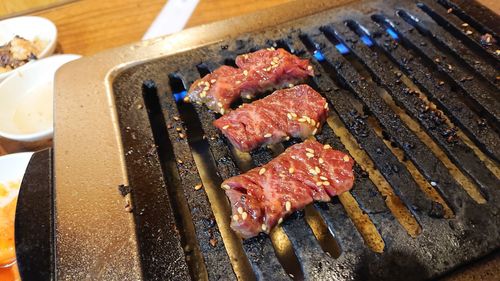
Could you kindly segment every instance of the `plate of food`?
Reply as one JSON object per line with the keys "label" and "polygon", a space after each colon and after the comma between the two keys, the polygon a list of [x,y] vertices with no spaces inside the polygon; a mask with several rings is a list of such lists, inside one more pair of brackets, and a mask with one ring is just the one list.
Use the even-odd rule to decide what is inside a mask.
{"label": "plate of food", "polygon": [[31,62],[38,59],[46,57],[52,54],[56,46],[57,36],[57,27],[49,20],[41,17],[29,16],[25,16],[7,19],[0,21],[0,82],[13,73],[15,69],[20,69]]}
{"label": "plate of food", "polygon": [[16,270],[14,270],[16,257],[15,253],[14,234],[14,224],[17,200],[19,190],[25,171],[33,153],[31,152],[26,152],[7,155],[0,157],[0,229],[3,231],[0,231],[0,279],[15,280]]}

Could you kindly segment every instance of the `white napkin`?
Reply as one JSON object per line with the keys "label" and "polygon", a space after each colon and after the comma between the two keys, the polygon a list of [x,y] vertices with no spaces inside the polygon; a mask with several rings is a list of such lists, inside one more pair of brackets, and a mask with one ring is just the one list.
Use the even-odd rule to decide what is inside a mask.
{"label": "white napkin", "polygon": [[143,40],[161,36],[177,32],[182,30],[186,24],[197,5],[200,0],[168,0],[168,1],[159,14],[153,22],[142,38]]}

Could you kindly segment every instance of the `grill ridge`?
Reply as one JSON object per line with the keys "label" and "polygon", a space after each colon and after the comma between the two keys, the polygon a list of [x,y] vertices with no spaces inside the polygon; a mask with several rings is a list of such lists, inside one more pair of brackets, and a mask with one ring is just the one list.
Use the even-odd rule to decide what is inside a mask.
{"label": "grill ridge", "polygon": [[[404,50],[403,46],[394,41],[382,36],[383,32],[379,27],[373,27],[374,33],[373,40],[387,56],[393,60],[406,75],[427,94],[431,101],[433,101],[448,115],[451,120],[467,133],[484,152],[496,160],[500,160],[500,144],[496,141],[497,135],[492,127],[487,120],[481,125],[479,121],[483,118],[467,106],[468,105],[460,98],[461,94],[446,94],[458,92],[451,86],[446,84],[440,85],[440,80],[434,77],[439,74],[433,70],[429,70],[431,74],[428,74],[426,65],[419,56],[418,58],[408,51]],[[374,26],[364,21],[363,26]]]}
{"label": "grill ridge", "polygon": [[[483,34],[485,33],[489,33],[495,36],[498,43],[500,38],[498,35],[499,29],[497,24],[499,16],[485,7],[478,4],[478,3],[469,1],[459,0],[453,1],[457,3],[457,4],[447,0],[438,0],[437,2],[442,6],[447,9],[452,9],[451,12],[463,21],[468,23]],[[476,14],[475,15],[468,13],[463,9],[461,7],[471,10],[471,6]],[[489,26],[484,21],[486,18],[492,26]],[[447,18],[451,21],[453,21],[453,18]],[[481,20],[477,17],[480,16]]]}
{"label": "grill ridge", "polygon": [[[211,279],[301,280],[334,279],[341,280],[414,279],[418,280],[435,277],[459,265],[477,258],[498,248],[498,180],[461,139],[451,145],[447,143],[439,130],[446,130],[445,124],[435,129],[413,108],[416,98],[403,96],[404,86],[387,71],[395,65],[429,96],[454,124],[458,126],[490,157],[499,160],[497,123],[479,126],[476,121],[481,117],[463,98],[443,96],[439,92],[451,86],[437,87],[437,79],[425,73],[425,69],[436,66],[427,54],[422,61],[422,53],[428,49],[436,53],[448,54],[450,50],[440,51],[431,46],[415,46],[417,42],[430,40],[409,31],[413,27],[404,22],[393,27],[408,46],[397,47],[370,19],[370,15],[379,13],[392,4],[374,2],[363,8],[364,14],[350,8],[339,9],[339,17],[331,24],[331,11],[262,33],[242,36],[237,40],[227,40],[131,67],[120,74],[113,83],[120,125],[122,129],[124,148],[137,148],[137,153],[150,151],[148,160],[141,160],[140,155],[126,157],[128,167],[143,167],[138,171],[154,170],[144,176],[129,168],[130,178],[159,177],[145,189],[166,179],[167,184],[158,184],[158,192],[166,190],[169,197],[158,199],[163,204],[176,199],[171,190],[178,190],[191,209],[181,217],[193,223],[192,233],[183,233],[183,222],[177,219],[176,224],[182,233],[172,235],[176,241],[196,238],[197,242],[193,255],[202,255],[205,266],[196,269],[196,263],[187,262],[192,276]],[[281,225],[300,267],[297,276],[289,276],[290,270],[276,255],[276,246],[268,235],[262,235],[242,242],[228,233],[229,207],[222,190],[214,190],[222,180],[238,174],[249,167],[269,162],[284,147],[279,145],[270,150],[263,148],[251,153],[253,164],[243,167],[243,162],[212,124],[217,116],[201,105],[176,103],[171,95],[178,90],[171,80],[180,79],[187,86],[207,71],[211,71],[220,64],[233,64],[235,56],[266,45],[283,46],[302,56],[311,58],[318,75],[307,82],[327,97],[333,110],[332,118],[340,120],[362,150],[368,154],[376,167],[416,219],[421,229],[414,238],[409,235],[388,208],[384,197],[378,189],[380,183],[372,181],[369,174],[362,170],[363,162],[355,165],[356,182],[350,193],[360,209],[375,226],[385,245],[383,252],[378,253],[368,247],[354,219],[349,217],[347,197],[335,198],[329,203],[317,203],[313,206],[341,248],[341,256],[333,257],[326,254],[302,212],[297,213]],[[458,166],[475,180],[489,196],[487,204],[476,204],[453,178],[442,162],[405,124],[373,88],[384,88],[425,130]],[[378,125],[385,130],[385,137],[397,144],[428,181],[435,180],[441,195],[455,212],[456,217],[445,219],[428,216],[436,204],[424,194],[406,167],[376,132]],[[130,110],[136,99],[141,99],[141,84],[147,79],[156,82],[159,100],[153,105],[161,108],[160,117],[167,123],[172,122],[176,125],[164,130],[170,142],[162,143],[152,140],[157,123],[142,110]],[[358,36],[342,25],[346,19],[358,22],[371,31],[375,52],[360,44]],[[175,158],[182,157],[182,163],[171,162],[163,176],[151,144],[157,145],[158,153],[169,147]],[[325,124],[323,131],[316,136],[318,140],[349,153],[334,129]],[[335,37],[348,47],[354,60],[339,53],[325,35],[328,30],[319,26],[328,26]],[[150,193],[143,192],[140,182],[131,180],[133,201],[143,204]],[[155,265],[154,257],[166,255],[168,246],[155,251],[146,251],[142,262],[152,261],[151,267]],[[423,13],[414,3],[405,1],[398,6],[419,18]],[[452,73],[442,73],[462,93],[469,95],[472,88],[459,85]],[[456,65],[457,72],[478,75],[488,73],[469,69],[464,64]],[[354,65],[356,60],[369,72],[374,81],[367,81]],[[321,49],[326,62],[315,61],[311,47]],[[151,241],[149,236],[154,228],[141,230],[140,240]],[[159,267],[150,279],[167,276],[167,269]],[[193,183],[208,181],[212,183],[195,192]],[[185,252],[173,251],[170,258],[185,260]],[[133,213],[138,229],[144,225],[140,213]],[[382,53],[393,62],[378,61],[374,55]],[[207,227],[206,221],[214,218],[218,224],[210,223],[211,234],[204,233]],[[146,139],[143,144],[131,137],[131,131]],[[180,138],[175,126],[182,126],[181,133],[187,133],[187,138]],[[451,38],[445,29],[439,33],[440,38]],[[239,250],[238,254],[228,253],[230,247]],[[215,247],[209,243],[214,236],[218,242]],[[215,199],[220,211],[213,211]],[[308,45],[308,37],[317,44]],[[285,147],[293,145],[293,141],[284,143]],[[459,48],[471,49],[471,45]]]}
{"label": "grill ridge", "polygon": [[[309,224],[305,220],[303,213],[305,212],[300,210],[293,218],[286,221],[281,226],[294,246],[295,252],[301,264],[306,280],[326,280],[339,278],[337,271],[332,275],[332,269],[335,268],[337,262],[329,255],[325,255],[317,240],[315,239]],[[262,149],[252,154],[256,166],[264,165],[280,153],[274,153],[266,149]],[[323,208],[316,208],[323,217],[328,215]]]}
{"label": "grill ridge", "polygon": [[470,148],[457,136],[453,137],[453,141],[449,141],[449,136],[447,133],[454,129],[441,120],[434,121],[435,118],[433,110],[425,110],[425,103],[416,95],[409,93],[407,86],[400,81],[398,74],[386,70],[393,69],[392,65],[385,63],[381,59],[382,54],[371,50],[363,44],[355,43],[355,39],[348,35],[350,32],[344,26],[338,26],[336,30],[341,30],[342,36],[346,38],[345,42],[350,48],[352,54],[365,63],[365,67],[369,70],[375,81],[389,93],[410,115],[420,123],[433,138],[448,154],[455,164],[471,177],[481,187],[483,191],[489,187],[499,186],[500,182],[484,165],[482,161],[476,157]]}
{"label": "grill ridge", "polygon": [[[175,157],[174,161],[177,161],[177,168],[181,182],[173,186],[183,186],[183,191],[188,203],[191,217],[196,230],[196,236],[194,241],[199,241],[200,249],[203,259],[208,276],[218,279],[224,278],[231,279],[235,278],[234,273],[226,268],[216,266],[219,264],[229,263],[229,258],[225,250],[221,235],[215,222],[215,218],[210,206],[209,199],[203,191],[199,190],[195,190],[195,185],[202,184],[202,180],[199,175],[195,161],[190,153],[185,153],[190,151],[186,137],[181,137],[181,134],[185,134],[190,135],[189,122],[186,122],[187,128],[184,121],[176,106],[173,96],[165,93],[173,93],[172,86],[167,83],[162,83],[167,85],[167,89],[160,89],[161,100],[165,120],[173,123],[167,124],[168,133],[170,137],[174,152]],[[180,118],[183,120],[177,120],[173,117]],[[183,128],[180,132],[176,130]],[[182,160],[182,164],[178,162]],[[172,81],[173,77],[169,79]]]}
{"label": "grill ridge", "polygon": [[[467,97],[474,101],[476,105],[486,112],[494,123],[498,125],[500,118],[500,104],[497,99],[498,98],[482,85],[473,81],[463,80],[463,78],[473,76],[472,74],[459,67],[449,56],[435,48],[431,48],[429,44],[417,44],[417,42],[422,42],[423,40],[421,35],[415,32],[410,32],[414,28],[405,22],[396,20],[388,16],[377,15],[374,19],[380,24],[387,26],[392,26],[400,36],[404,42],[420,55],[430,61],[434,61],[434,66],[449,79],[449,82],[463,90]],[[400,23],[397,27],[393,24],[396,22]],[[436,58],[440,58],[441,62],[436,62]],[[446,57],[446,63],[444,60]]]}
{"label": "grill ridge", "polygon": [[[269,237],[264,236],[251,239],[243,243],[243,247],[247,255],[250,259],[251,265],[254,270],[256,277],[269,278],[273,280],[284,280],[288,279],[279,262],[275,255],[273,246]],[[223,139],[212,124],[215,119],[214,114],[208,111],[200,105],[194,104],[196,112],[202,122],[201,123],[210,146],[210,150],[217,166],[217,172],[221,178],[227,178],[239,174],[239,171],[236,164],[232,159],[232,155],[227,145]],[[189,71],[183,71],[182,75],[189,86],[199,76]],[[213,63],[206,69],[209,71],[214,70],[215,64]]]}
{"label": "grill ridge", "polygon": [[[340,54],[335,52],[322,34],[317,34],[313,40],[320,44],[327,60],[332,64],[340,77],[353,93],[357,95],[370,110],[373,114],[392,137],[405,152],[407,156],[415,165],[429,181],[435,181],[442,194],[445,199],[455,212],[461,207],[463,201],[469,201],[468,197],[451,176],[448,171],[434,155],[428,149],[403,123],[384,102],[377,98],[378,96],[372,89]],[[451,187],[456,191],[451,194],[449,193],[444,194],[443,186]]]}
{"label": "grill ridge", "polygon": [[[323,85],[320,92],[325,93],[327,97],[331,102],[340,119],[345,123],[350,132],[356,139],[359,144],[368,154],[372,158],[375,165],[389,183],[396,188],[396,193],[407,195],[404,200],[410,211],[419,217],[422,213],[424,214],[430,211],[431,205],[430,201],[426,198],[421,196],[415,183],[406,170],[386,147],[383,143],[367,125],[360,114],[352,108],[354,107],[347,98],[347,92],[339,89],[330,82],[320,77],[317,84]],[[404,192],[411,190],[404,187],[407,186],[417,188],[410,192]],[[338,90],[334,92],[328,90],[336,87]],[[399,173],[394,172],[395,168]]]}
{"label": "grill ridge", "polygon": [[[354,167],[355,175],[355,186],[350,192],[355,198],[364,212],[369,215],[371,219],[380,231],[383,225],[393,225],[397,227],[398,223],[393,223],[394,218],[385,204],[384,200],[377,189],[367,175],[356,162]],[[321,133],[316,136],[317,139],[331,145],[342,152],[349,154],[345,147],[331,129],[325,123]],[[313,77],[309,84],[321,93],[327,93],[342,90],[330,80],[326,80],[324,75]],[[292,35],[287,42],[296,53],[305,53],[304,46],[300,47],[297,43],[304,39]],[[321,65],[312,59],[311,64],[317,69],[321,69]],[[350,110],[345,110],[347,118],[352,117],[348,112]],[[330,216],[322,214],[325,219]],[[331,111],[330,115],[336,114]],[[336,103],[331,103],[334,107]],[[330,228],[335,228],[332,224]],[[356,186],[362,186],[357,189]],[[400,227],[397,231],[401,231]],[[339,105],[344,104],[339,102]],[[323,85],[321,88],[319,84]],[[329,100],[332,101],[331,97]]]}
{"label": "grill ridge", "polygon": [[[448,53],[452,54],[454,58],[467,66],[470,70],[474,71],[483,77],[491,86],[498,89],[498,85],[495,83],[497,70],[500,66],[498,59],[491,59],[491,56],[485,56],[483,52],[479,52],[483,49],[478,50],[478,46],[475,45],[474,52],[464,46],[454,37],[431,22],[422,23],[420,19],[415,17],[404,10],[398,10],[397,14],[405,21],[417,29],[422,34],[429,38],[434,43],[444,49]],[[487,59],[487,63],[477,63],[481,59]],[[426,7],[422,4],[421,8]]]}
{"label": "grill ridge", "polygon": [[[448,18],[444,16],[442,11],[431,2],[427,2],[425,3],[419,3],[419,8],[433,20],[439,25],[447,30],[455,37],[469,46],[475,51],[481,54],[486,58],[489,58],[489,61],[493,63],[498,64],[499,60],[495,54],[491,47],[482,45],[480,40],[480,34],[467,34],[467,31],[473,32],[469,26],[469,23],[461,23],[463,24],[467,24],[467,28],[459,28],[460,22],[449,17]],[[485,34],[487,32],[481,32],[481,34]],[[480,31],[476,29],[479,33]]]}

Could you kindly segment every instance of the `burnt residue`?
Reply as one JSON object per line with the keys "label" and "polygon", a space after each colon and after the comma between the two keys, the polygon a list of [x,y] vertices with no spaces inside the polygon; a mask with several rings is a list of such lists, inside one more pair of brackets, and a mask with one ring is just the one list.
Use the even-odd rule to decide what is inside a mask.
{"label": "burnt residue", "polygon": [[[407,76],[426,94],[427,98],[436,104],[448,117],[452,122],[458,126],[466,133],[469,138],[473,139],[484,152],[498,161],[500,158],[500,144],[497,140],[497,134],[495,131],[495,126],[488,122],[484,122],[481,127],[476,120],[486,120],[471,104],[457,88],[442,82],[440,73],[429,67],[429,62],[419,56],[414,54],[413,50],[401,47],[398,42],[383,34],[381,30],[364,20],[365,26],[373,26],[374,34],[380,34],[380,36],[372,36],[382,52],[400,68],[404,71]],[[416,91],[407,93],[417,95]],[[374,60],[365,60],[367,64]],[[418,101],[413,98],[409,97],[403,100],[410,99]],[[437,57],[434,61],[441,61]],[[385,75],[381,71],[380,75]],[[414,106],[409,105],[411,109]]]}
{"label": "burnt residue", "polygon": [[126,185],[121,184],[121,185],[118,186],[118,189],[121,195],[124,197],[130,193],[131,191],[131,187]]}
{"label": "burnt residue", "polygon": [[[462,92],[479,111],[486,115],[497,125],[500,121],[500,102],[496,96],[497,88],[488,83],[481,83],[479,78],[481,77],[477,71],[472,71],[461,63],[457,57],[466,55],[457,53],[455,57],[447,48],[442,49],[432,45],[423,46],[416,43],[425,36],[419,33],[409,31],[411,25],[405,21],[394,17],[382,16],[382,20],[381,25],[386,27],[397,22],[401,24],[394,29],[399,33],[401,43],[407,47],[415,51],[419,57],[423,58],[435,69],[445,77],[447,83],[449,83],[454,87],[461,89]],[[476,79],[469,81],[460,82],[460,78],[474,75]],[[435,61],[436,58],[440,58],[440,62]]]}
{"label": "burnt residue", "polygon": [[471,148],[466,145],[457,135],[457,128],[448,123],[442,111],[437,108],[425,98],[424,94],[417,90],[408,88],[407,84],[398,83],[403,75],[397,68],[385,55],[381,49],[381,46],[374,46],[370,48],[362,44],[350,43],[349,38],[352,38],[353,34],[340,25],[338,28],[344,37],[352,52],[364,65],[374,80],[390,94],[396,104],[400,106],[423,126],[432,138],[441,145],[448,155],[460,169],[473,178],[478,185],[482,188],[485,194],[488,186],[495,186],[500,184],[494,175],[489,171],[481,160],[475,156]]}

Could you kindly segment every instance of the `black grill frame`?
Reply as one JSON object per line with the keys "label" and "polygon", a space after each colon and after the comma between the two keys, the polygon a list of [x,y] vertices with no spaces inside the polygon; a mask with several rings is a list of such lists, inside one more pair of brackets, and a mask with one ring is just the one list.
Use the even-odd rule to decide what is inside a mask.
{"label": "black grill frame", "polygon": [[[188,267],[193,278],[204,277],[215,280],[236,278],[207,197],[203,191],[196,191],[192,188],[201,181],[192,152],[194,142],[188,125],[174,118],[182,115],[172,96],[169,74],[179,75],[187,86],[199,77],[195,66],[210,61],[212,66],[223,63],[227,58],[278,42],[285,42],[299,55],[310,56],[300,38],[307,35],[321,47],[343,85],[333,80],[321,64],[314,62],[315,70],[322,74],[311,81],[330,101],[333,110],[372,159],[380,171],[416,217],[424,231],[416,238],[411,238],[393,217],[373,183],[356,167],[356,183],[351,193],[376,226],[384,239],[386,249],[383,254],[377,254],[368,249],[340,203],[316,204],[315,208],[320,213],[342,247],[342,254],[337,260],[325,254],[300,214],[286,221],[283,228],[293,246],[305,280],[387,279],[398,280],[402,278],[419,280],[435,277],[498,249],[500,220],[498,216],[498,180],[486,170],[473,170],[472,163],[481,164],[472,154],[461,155],[463,143],[443,143],[438,131],[427,130],[452,159],[473,160],[462,169],[479,183],[489,201],[481,206],[473,202],[441,163],[383,103],[345,58],[340,56],[318,28],[331,25],[340,35],[359,58],[370,54],[341,23],[349,19],[357,20],[377,35],[373,39],[434,102],[486,153],[498,161],[498,147],[495,114],[490,114],[486,128],[475,125],[477,112],[465,106],[465,113],[455,114],[464,101],[440,95],[444,87],[438,87],[438,80],[423,74],[417,66],[428,65],[430,61],[408,60],[407,54],[393,43],[368,17],[378,11],[389,14],[387,7],[403,8],[424,19],[427,27],[438,28],[411,0],[403,3],[389,1],[385,3],[374,2],[343,7],[281,26],[275,29],[253,34],[131,67],[115,78],[113,85],[132,193],[139,243],[141,247],[144,276],[152,280],[186,275]],[[418,188],[405,168],[362,119],[363,112],[355,112],[350,99],[352,94],[357,95],[429,181],[436,181],[443,196],[455,212],[456,217],[448,220],[429,217],[433,204]],[[198,117],[217,171],[215,182],[241,173],[226,142],[211,124],[217,117],[202,106],[194,105],[193,109]],[[257,279],[284,280],[291,278],[281,268],[269,237],[262,235],[243,242],[243,247]],[[395,99],[403,90],[391,75],[373,70]],[[401,34],[411,42],[419,35],[400,18],[390,15]],[[346,152],[342,144],[328,127],[316,138]],[[455,73],[443,73],[466,95],[477,82],[471,81],[461,82]],[[271,152],[262,149],[252,154],[256,166],[273,159]],[[175,206],[189,205],[191,218],[180,217]],[[198,250],[204,263],[178,262],[188,256],[194,260]],[[189,240],[186,223],[192,220],[196,234]],[[436,51],[426,46],[412,44],[413,51]],[[196,241],[192,249],[181,249],[181,241]],[[164,265],[172,259],[184,266],[173,269]],[[373,68],[380,67],[376,61],[368,61]],[[185,203],[172,202],[175,198],[184,198]],[[179,137],[178,126],[188,138]],[[483,100],[477,99],[477,104],[489,106]],[[253,276],[237,276],[243,279],[253,279]],[[158,240],[155,232],[161,233],[162,241]],[[398,166],[399,174],[389,167]],[[167,138],[170,144],[158,142]],[[408,139],[415,143],[406,146]]]}

